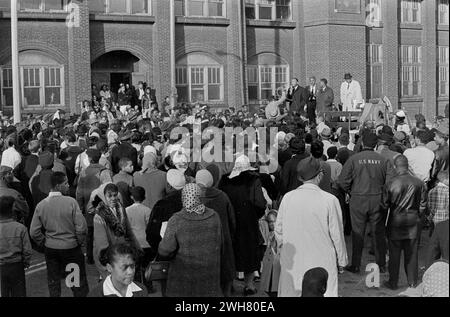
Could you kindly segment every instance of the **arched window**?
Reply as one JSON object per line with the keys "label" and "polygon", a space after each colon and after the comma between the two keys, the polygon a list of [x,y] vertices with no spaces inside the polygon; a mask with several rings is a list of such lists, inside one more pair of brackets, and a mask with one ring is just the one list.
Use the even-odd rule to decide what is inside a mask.
{"label": "arched window", "polygon": [[289,66],[287,62],[276,54],[264,53],[255,56],[249,59],[247,68],[248,72],[248,93],[250,101],[264,100],[268,100],[271,96],[276,95],[276,92],[279,87],[283,87],[289,84]]}
{"label": "arched window", "polygon": [[[56,107],[64,105],[64,67],[60,64],[46,55],[39,52],[28,51],[30,52],[19,53],[20,76],[22,104],[24,108],[31,107],[51,106]],[[2,106],[13,106],[12,93],[12,71],[10,63],[0,67],[1,99]]]}
{"label": "arched window", "polygon": [[190,54],[177,61],[176,74],[176,84],[179,102],[219,102],[223,101],[224,91],[224,75],[223,66],[208,56],[200,54]]}

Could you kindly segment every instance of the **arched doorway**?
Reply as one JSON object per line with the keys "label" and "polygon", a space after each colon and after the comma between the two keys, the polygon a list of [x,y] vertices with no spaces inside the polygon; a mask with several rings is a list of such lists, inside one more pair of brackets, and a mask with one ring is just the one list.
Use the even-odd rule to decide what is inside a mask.
{"label": "arched doorway", "polygon": [[104,84],[109,85],[112,92],[117,93],[120,83],[135,85],[140,81],[146,82],[146,75],[148,66],[137,57],[129,52],[120,50],[118,51],[112,51],[102,55],[93,61],[91,66],[92,76],[92,84],[96,84],[99,89]]}

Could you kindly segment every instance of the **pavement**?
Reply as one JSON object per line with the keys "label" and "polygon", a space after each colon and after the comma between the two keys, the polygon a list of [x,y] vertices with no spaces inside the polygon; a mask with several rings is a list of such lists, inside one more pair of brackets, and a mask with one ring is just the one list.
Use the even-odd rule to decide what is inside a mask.
{"label": "pavement", "polygon": [[[370,243],[370,239],[366,237],[362,261],[361,271],[358,275],[348,272],[339,275],[339,297],[395,297],[399,296],[406,291],[413,294],[419,292],[408,288],[405,272],[403,268],[403,260],[400,266],[399,290],[394,291],[383,287],[383,282],[389,278],[389,273],[380,274],[380,287],[376,287],[370,288],[366,286],[366,278],[369,273],[365,273],[366,264],[375,262],[374,256],[369,254]],[[26,276],[27,296],[32,297],[49,297],[47,282],[45,259],[43,254],[34,252],[30,268],[26,270]],[[429,240],[428,231],[423,231],[421,241],[419,247],[419,284],[425,269],[425,258]],[[86,265],[89,286],[91,290],[98,282],[99,275],[94,265]],[[233,297],[243,297],[243,291],[244,285],[242,281],[235,280],[233,290]],[[71,297],[72,293],[70,289],[65,286],[64,281],[62,281],[62,297]],[[148,296],[150,297],[161,297],[161,293],[159,289],[159,284],[155,283],[154,287],[155,291]],[[349,261],[351,258],[351,238],[346,236],[346,243],[348,251]],[[259,287],[259,282],[255,284]]]}

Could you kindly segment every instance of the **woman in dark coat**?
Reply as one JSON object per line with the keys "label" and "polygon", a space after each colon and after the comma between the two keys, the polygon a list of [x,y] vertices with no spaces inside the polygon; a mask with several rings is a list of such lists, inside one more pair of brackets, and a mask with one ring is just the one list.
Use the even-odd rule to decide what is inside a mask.
{"label": "woman in dark coat", "polygon": [[159,245],[158,252],[161,257],[171,257],[168,275],[166,293],[167,297],[215,297],[222,296],[220,284],[221,259],[223,246],[222,228],[219,215],[213,210],[206,207],[201,203],[200,198],[201,191],[197,184],[190,183],[183,188],[182,195],[183,209],[172,216],[168,222],[165,234]]}
{"label": "woman in dark coat", "polygon": [[196,175],[196,182],[202,189],[201,199],[205,206],[214,210],[219,214],[223,230],[224,246],[221,268],[221,280],[222,288],[225,297],[230,297],[233,281],[235,279],[236,273],[233,246],[233,242],[235,237],[236,221],[233,207],[227,195],[222,191],[213,187],[214,182],[213,177],[208,170],[199,170]]}
{"label": "woman in dark coat", "polygon": [[234,169],[230,175],[222,177],[219,188],[227,194],[233,205],[236,217],[236,241],[234,246],[236,266],[237,271],[244,272],[245,285],[244,292],[245,295],[251,295],[256,293],[256,288],[254,284],[254,272],[260,269],[260,263],[258,257],[258,246],[261,244],[262,238],[259,228],[259,220],[264,214],[266,206],[266,201],[263,195],[261,181],[258,173],[251,167],[249,158],[243,154],[236,160]]}

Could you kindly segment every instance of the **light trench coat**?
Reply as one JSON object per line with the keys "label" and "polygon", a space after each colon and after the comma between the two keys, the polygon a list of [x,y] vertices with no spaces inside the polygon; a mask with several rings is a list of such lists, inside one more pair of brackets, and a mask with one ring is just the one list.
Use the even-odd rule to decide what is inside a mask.
{"label": "light trench coat", "polygon": [[338,297],[338,265],[343,267],[347,265],[348,259],[343,230],[342,214],[338,199],[332,195],[322,190],[314,184],[307,183],[286,194],[281,203],[275,227],[275,232],[278,242],[281,247],[280,257],[281,271],[278,292],[278,297],[301,297],[303,275],[310,269],[320,267],[326,269],[329,275],[325,297]]}
{"label": "light trench coat", "polygon": [[355,111],[356,109],[356,105],[359,104],[363,103],[363,101],[360,83],[352,79],[352,81],[349,85],[346,81],[342,83],[340,92],[340,96],[342,105],[342,110],[345,111]]}

